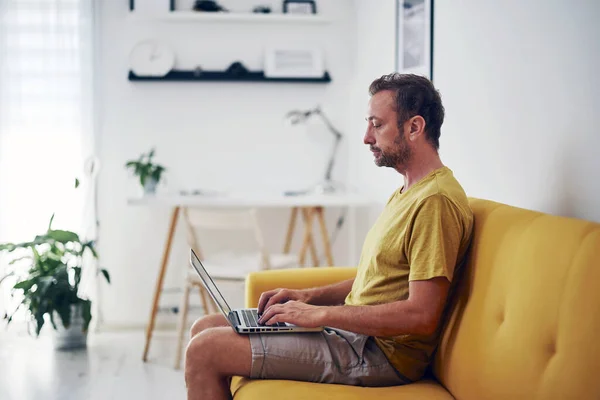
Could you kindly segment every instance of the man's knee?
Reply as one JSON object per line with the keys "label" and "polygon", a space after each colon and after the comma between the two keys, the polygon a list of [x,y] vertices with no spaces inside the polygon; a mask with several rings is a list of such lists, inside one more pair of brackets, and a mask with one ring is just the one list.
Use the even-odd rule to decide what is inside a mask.
{"label": "man's knee", "polygon": [[191,329],[190,333],[190,337],[193,338],[204,330],[215,327],[226,326],[227,323],[224,317],[220,314],[209,314],[211,315],[204,316],[195,321]]}
{"label": "man's knee", "polygon": [[203,330],[192,338],[189,343],[186,350],[185,363],[186,374],[193,373],[196,371],[212,364],[216,355],[218,355],[220,350],[219,348],[220,344],[219,339],[222,334],[218,328],[208,328]]}
{"label": "man's knee", "polygon": [[192,338],[186,350],[185,372],[186,380],[193,379],[197,380],[200,377],[213,377],[218,376],[223,377],[236,375],[243,376],[250,376],[252,357],[250,340],[248,335],[239,335],[229,327],[216,327],[205,329],[201,332]]}

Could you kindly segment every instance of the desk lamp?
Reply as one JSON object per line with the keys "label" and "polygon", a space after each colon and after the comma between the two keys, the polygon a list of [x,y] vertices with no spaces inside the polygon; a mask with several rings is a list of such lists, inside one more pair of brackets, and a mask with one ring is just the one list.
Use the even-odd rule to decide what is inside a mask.
{"label": "desk lamp", "polygon": [[329,194],[338,193],[343,191],[343,186],[339,183],[333,182],[331,178],[331,174],[334,164],[336,155],[342,136],[341,132],[336,129],[331,123],[319,106],[316,107],[316,108],[304,111],[296,110],[291,111],[286,114],[286,120],[295,125],[306,122],[311,117],[315,115],[319,116],[323,121],[329,130],[334,136],[335,140],[323,181],[318,183],[314,187],[302,193],[323,194]]}

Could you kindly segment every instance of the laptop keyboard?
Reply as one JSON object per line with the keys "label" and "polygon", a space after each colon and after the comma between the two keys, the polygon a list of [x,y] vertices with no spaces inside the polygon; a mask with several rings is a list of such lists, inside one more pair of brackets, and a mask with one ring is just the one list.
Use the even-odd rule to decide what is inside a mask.
{"label": "laptop keyboard", "polygon": [[[258,327],[263,326],[258,323],[259,316],[256,310],[240,310],[240,312],[243,318],[246,325],[250,327]],[[274,327],[283,327],[288,326],[284,323],[280,322],[269,326]]]}

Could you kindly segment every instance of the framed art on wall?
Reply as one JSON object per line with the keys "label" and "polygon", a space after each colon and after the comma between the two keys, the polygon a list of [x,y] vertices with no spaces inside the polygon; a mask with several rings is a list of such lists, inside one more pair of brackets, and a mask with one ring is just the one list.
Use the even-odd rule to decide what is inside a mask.
{"label": "framed art on wall", "polygon": [[284,0],[283,5],[283,12],[289,14],[317,14],[317,9],[315,0]]}
{"label": "framed art on wall", "polygon": [[317,49],[289,48],[268,48],[265,53],[265,63],[264,72],[266,77],[275,78],[295,77],[302,78],[319,78],[324,76],[325,71],[323,55],[321,51]]}
{"label": "framed art on wall", "polygon": [[403,73],[412,73],[425,76],[433,80],[433,54],[434,0],[396,0],[397,13],[396,16],[396,71]]}

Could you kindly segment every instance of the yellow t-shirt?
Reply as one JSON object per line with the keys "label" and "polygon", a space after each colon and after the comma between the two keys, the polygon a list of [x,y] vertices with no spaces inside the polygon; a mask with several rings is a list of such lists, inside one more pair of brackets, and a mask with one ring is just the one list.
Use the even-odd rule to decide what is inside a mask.
{"label": "yellow t-shirt", "polygon": [[[409,294],[409,280],[426,280],[436,277],[445,277],[452,282],[456,266],[462,262],[470,242],[473,224],[473,217],[466,194],[449,168],[443,167],[433,171],[403,193],[401,188],[395,191],[365,239],[356,277],[351,290],[344,302],[348,305],[373,305],[406,300]],[[421,379],[438,343],[441,325],[435,333],[429,336],[407,334],[393,337],[375,337],[376,342],[400,374],[411,380]]]}

